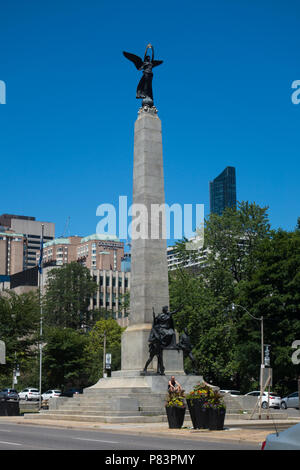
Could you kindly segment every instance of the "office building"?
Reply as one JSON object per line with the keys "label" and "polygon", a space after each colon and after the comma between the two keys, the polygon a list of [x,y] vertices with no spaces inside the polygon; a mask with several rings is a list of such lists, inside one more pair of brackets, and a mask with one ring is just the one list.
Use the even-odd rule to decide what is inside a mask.
{"label": "office building", "polygon": [[130,290],[130,272],[107,270],[91,270],[91,274],[97,283],[98,287],[97,291],[91,300],[90,305],[90,309],[105,309],[112,314],[112,317],[115,318],[122,327],[128,326],[129,307],[124,307],[124,297]]}
{"label": "office building", "polygon": [[236,173],[234,167],[229,166],[224,169],[224,171],[211,182],[209,183],[210,195],[210,212],[215,214],[221,215],[226,207],[236,208]]}
{"label": "office building", "polygon": [[9,276],[23,270],[24,246],[24,238],[23,234],[10,231],[6,230],[3,226],[0,232],[0,275]]}
{"label": "office building", "polygon": [[[18,267],[13,270],[14,272],[18,272],[16,269],[20,271],[32,268],[36,265],[36,253],[40,250],[40,245],[42,229],[42,225],[44,225],[44,241],[48,241],[54,239],[55,235],[55,224],[50,222],[44,222],[38,221],[33,217],[8,214],[2,214],[0,217],[0,225],[4,227],[4,232],[14,233],[18,236],[23,236],[23,247],[21,251],[19,248],[18,252],[20,257],[18,261]],[[11,267],[11,274],[13,274]]]}
{"label": "office building", "polygon": [[[206,266],[206,259],[208,250],[206,248],[205,250],[199,249],[195,252],[191,252],[191,257],[188,256],[184,259],[180,258],[177,253],[175,246],[167,246],[167,254],[168,270],[173,271],[179,268],[182,268],[197,272],[201,270],[202,268]],[[193,241],[193,237],[189,239],[189,242]]]}
{"label": "office building", "polygon": [[82,238],[80,244],[77,248],[77,261],[84,265],[89,269],[101,269],[117,271],[121,271],[121,262],[124,255],[124,243],[119,240],[116,236],[100,234],[93,234],[86,237]]}
{"label": "office building", "polygon": [[[69,263],[73,261],[77,261],[77,246],[80,244],[82,237],[75,236],[71,236],[66,238],[62,237],[56,238],[47,242],[43,243],[43,266],[60,266]],[[36,254],[36,264],[38,264],[40,257],[40,250],[38,250]]]}

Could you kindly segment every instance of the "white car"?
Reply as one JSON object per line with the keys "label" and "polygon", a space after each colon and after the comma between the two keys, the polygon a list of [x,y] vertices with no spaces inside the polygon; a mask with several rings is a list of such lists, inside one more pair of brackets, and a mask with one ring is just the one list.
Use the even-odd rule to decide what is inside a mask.
{"label": "white car", "polygon": [[240,391],[236,390],[222,390],[218,391],[222,394],[224,394],[229,393],[231,397],[241,396],[239,395],[241,395]]}
{"label": "white car", "polygon": [[[277,396],[274,393],[270,392],[269,396],[269,400],[268,399],[268,392],[263,392],[262,399],[262,408],[266,409],[268,408],[268,400],[270,409],[271,407],[276,408],[280,408],[281,404],[281,397]],[[246,394],[245,396],[252,396],[257,397],[258,401],[260,396],[260,391],[254,391]]]}
{"label": "white car", "polygon": [[40,398],[40,394],[38,389],[34,388],[26,388],[20,392],[19,393],[19,399],[28,401],[29,400],[39,400]]}
{"label": "white car", "polygon": [[52,390],[48,390],[42,394],[42,398],[43,400],[47,400],[53,397],[59,397],[61,394],[62,393],[61,390],[56,389],[58,390],[50,389]]}
{"label": "white car", "polygon": [[261,450],[300,450],[300,423],[297,424],[279,433],[273,433],[268,435],[266,439],[262,444]]}

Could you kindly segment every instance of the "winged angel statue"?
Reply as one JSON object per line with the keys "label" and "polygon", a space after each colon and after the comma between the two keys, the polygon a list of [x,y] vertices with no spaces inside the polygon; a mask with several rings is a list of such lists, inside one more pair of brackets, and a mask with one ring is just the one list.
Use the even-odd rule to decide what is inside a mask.
{"label": "winged angel statue", "polygon": [[[152,71],[153,67],[156,67],[164,62],[160,60],[154,60],[154,49],[152,45],[148,44],[145,51],[144,60],[142,60],[139,56],[123,51],[124,56],[128,59],[133,62],[138,71],[143,71],[143,75],[138,85],[136,95],[136,99],[142,99],[142,105],[151,107],[154,106],[152,86],[153,73]],[[152,52],[152,56],[148,55],[148,51],[150,48]]]}

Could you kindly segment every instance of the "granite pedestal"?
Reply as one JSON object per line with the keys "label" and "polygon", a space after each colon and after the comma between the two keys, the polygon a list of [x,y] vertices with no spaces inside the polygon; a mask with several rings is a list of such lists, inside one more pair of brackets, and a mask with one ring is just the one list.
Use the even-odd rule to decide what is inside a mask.
{"label": "granite pedestal", "polygon": [[[138,228],[132,237],[131,250],[130,321],[129,325],[122,335],[121,370],[112,373],[111,378],[102,378],[92,387],[84,391],[88,395],[95,395],[99,393],[116,394],[125,400],[131,397],[136,402],[131,402],[130,407],[137,406],[136,412],[145,413],[145,403],[151,403],[152,415],[159,417],[164,411],[164,402],[167,392],[168,384],[171,374],[175,376],[185,390],[189,391],[198,383],[203,380],[202,376],[188,376],[184,373],[183,364],[183,352],[173,349],[163,349],[163,361],[165,369],[165,375],[156,375],[157,363],[156,357],[149,366],[145,376],[142,371],[149,356],[149,344],[148,340],[153,321],[153,307],[156,315],[161,312],[163,306],[169,306],[168,272],[167,255],[164,184],[161,123],[158,117],[156,108],[144,108],[140,109],[135,125],[134,138],[133,202],[135,216],[140,211],[134,229]],[[160,211],[160,217],[153,216]],[[115,406],[113,401],[110,406]]]}
{"label": "granite pedestal", "polygon": [[156,358],[150,363],[146,376],[142,373],[149,355],[149,336],[153,321],[153,307],[156,314],[159,314],[164,306],[169,306],[168,275],[164,187],[161,123],[155,107],[142,107],[139,112],[135,125],[134,136],[133,204],[133,211],[131,251],[131,272],[129,325],[122,334],[121,357],[121,370],[113,372],[111,378],[101,378],[95,385],[84,390],[83,395],[72,399],[71,403],[63,403],[61,413],[70,413],[70,409],[77,413],[87,413],[87,403],[94,407],[95,419],[112,422],[132,422],[161,421],[165,419],[164,405],[169,378],[173,374],[187,392],[204,379],[200,376],[187,376],[183,369],[183,352],[176,350],[163,350],[163,359],[166,375],[156,375],[157,365]]}

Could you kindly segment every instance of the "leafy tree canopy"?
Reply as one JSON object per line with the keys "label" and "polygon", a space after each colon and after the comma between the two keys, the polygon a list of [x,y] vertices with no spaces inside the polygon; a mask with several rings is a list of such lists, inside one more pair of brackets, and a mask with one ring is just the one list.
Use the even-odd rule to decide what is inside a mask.
{"label": "leafy tree canopy", "polygon": [[93,279],[88,269],[76,262],[72,262],[61,267],[52,269],[48,275],[46,291],[44,298],[45,318],[48,325],[79,329],[87,327],[92,323],[92,313],[89,311],[90,299],[97,290],[97,284]]}

